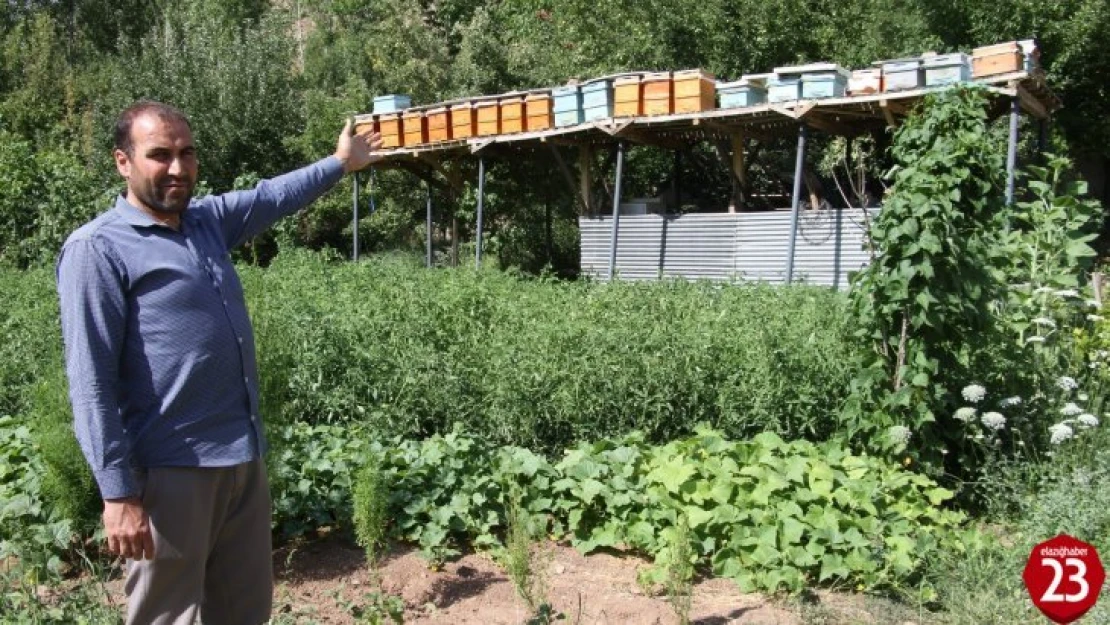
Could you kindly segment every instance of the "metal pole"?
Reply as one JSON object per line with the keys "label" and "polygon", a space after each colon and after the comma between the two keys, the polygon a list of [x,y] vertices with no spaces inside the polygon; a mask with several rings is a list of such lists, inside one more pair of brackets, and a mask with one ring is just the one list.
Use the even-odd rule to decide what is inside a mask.
{"label": "metal pole", "polygon": [[483,215],[484,201],[484,158],[479,158],[479,176],[477,206],[477,222],[475,268],[481,269],[482,242]]}
{"label": "metal pole", "polygon": [[1020,112],[1020,103],[1018,97],[1013,97],[1011,104],[1009,138],[1007,163],[1006,205],[1012,205],[1014,196],[1015,171],[1016,167],[1018,132],[1018,127]]}
{"label": "metal pole", "polygon": [[787,264],[786,284],[792,284],[794,262],[801,189],[803,174],[805,147],[807,132],[807,127],[802,123],[799,128],[796,165],[792,198],[792,212]]}
{"label": "metal pole", "polygon": [[433,264],[432,232],[433,228],[431,191],[431,187],[426,182],[426,267],[431,268]]}
{"label": "metal pole", "polygon": [[358,236],[359,214],[359,185],[358,172],[354,172],[352,176],[353,182],[353,192],[352,196],[353,212],[352,230],[353,232],[353,243],[352,260],[356,262],[359,260],[359,241]]}
{"label": "metal pole", "polygon": [[617,250],[619,223],[619,211],[621,195],[624,153],[624,142],[618,142],[618,146],[616,166],[616,179],[614,193],[612,217],[612,225],[610,247],[610,255],[608,269],[607,279],[612,280],[615,274],[615,269]]}

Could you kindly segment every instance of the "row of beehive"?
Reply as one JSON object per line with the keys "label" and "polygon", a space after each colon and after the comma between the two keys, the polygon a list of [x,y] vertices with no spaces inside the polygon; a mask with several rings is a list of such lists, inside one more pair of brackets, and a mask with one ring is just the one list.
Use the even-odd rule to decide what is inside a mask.
{"label": "row of beehive", "polygon": [[1031,40],[976,48],[970,56],[960,53],[917,57],[877,62],[873,68],[851,71],[830,63],[775,68],[774,73],[743,76],[739,81],[718,83],[711,74],[700,70],[653,73],[629,73],[535,92],[506,94],[435,106],[411,108],[408,97],[392,95],[375,98],[373,122],[382,135],[386,149],[571,126],[599,119],[693,113],[718,108],[724,109],[788,101],[891,92],[943,85],[1033,68],[1037,62],[1037,49]]}

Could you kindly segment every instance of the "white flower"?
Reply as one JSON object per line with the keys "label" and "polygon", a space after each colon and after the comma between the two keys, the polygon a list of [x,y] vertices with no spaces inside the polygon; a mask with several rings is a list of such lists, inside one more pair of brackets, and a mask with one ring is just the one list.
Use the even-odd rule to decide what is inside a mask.
{"label": "white flower", "polygon": [[1096,427],[1100,424],[1098,418],[1093,415],[1089,413],[1083,413],[1076,418],[1077,422],[1081,425],[1085,427],[1090,428]]}
{"label": "white flower", "polygon": [[910,439],[912,434],[908,427],[898,425],[896,426],[892,426],[888,431],[888,436],[892,443],[899,445],[906,445]]}
{"label": "white flower", "polygon": [[1088,401],[1090,396],[1086,393],[1079,393],[1077,396],[1078,400],[1083,401]]}
{"label": "white flower", "polygon": [[1089,314],[1086,316],[1087,320],[1094,322],[1099,322],[1103,320],[1103,318],[1101,315],[1093,314]]}
{"label": "white flower", "polygon": [[1078,405],[1073,402],[1069,402],[1060,410],[1061,414],[1068,417],[1078,415],[1084,412]]}
{"label": "white flower", "polygon": [[1044,326],[1050,328],[1056,328],[1056,323],[1052,319],[1044,317],[1039,317],[1032,320],[1033,323],[1040,326]]}
{"label": "white flower", "polygon": [[1080,296],[1077,291],[1070,289],[1064,289],[1055,291],[1056,295],[1062,298],[1075,298]]}
{"label": "white flower", "polygon": [[1003,408],[1007,408],[1015,406],[1021,405],[1023,400],[1020,396],[1013,396],[1004,399],[999,402],[999,407]]}
{"label": "white flower", "polygon": [[1032,292],[1035,294],[1042,294],[1055,292],[1053,288],[1047,286],[1039,287]]}
{"label": "white flower", "polygon": [[1086,303],[1088,306],[1096,309],[1100,309],[1102,305],[1099,301],[1095,300],[1088,300]]}
{"label": "white flower", "polygon": [[972,407],[960,407],[955,413],[955,418],[961,421],[965,422],[969,422],[976,414],[976,409]]}
{"label": "white flower", "polygon": [[981,416],[981,423],[988,428],[996,431],[1001,429],[1006,425],[1006,420],[1004,416],[997,412],[987,412]]}
{"label": "white flower", "polygon": [[1110,359],[1110,350],[1098,350],[1094,353],[1096,357],[1103,360]]}
{"label": "white flower", "polygon": [[1041,336],[1031,336],[1026,339],[1026,343],[1045,343],[1045,337]]}
{"label": "white flower", "polygon": [[1074,436],[1074,432],[1071,427],[1063,423],[1059,423],[1049,427],[1050,437],[1050,442],[1057,445],[1073,437]]}
{"label": "white flower", "polygon": [[1078,384],[1074,378],[1067,376],[1062,376],[1056,381],[1056,385],[1061,389],[1065,391],[1069,391],[1074,390],[1078,388]]}
{"label": "white flower", "polygon": [[967,401],[973,403],[977,403],[985,397],[986,390],[983,386],[976,384],[972,384],[962,388],[962,397]]}

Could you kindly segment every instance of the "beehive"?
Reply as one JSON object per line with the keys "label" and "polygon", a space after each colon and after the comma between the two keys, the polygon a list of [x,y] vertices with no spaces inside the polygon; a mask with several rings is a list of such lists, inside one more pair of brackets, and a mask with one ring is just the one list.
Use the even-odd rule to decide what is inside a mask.
{"label": "beehive", "polygon": [[976,48],[972,52],[972,76],[976,78],[1025,70],[1025,58],[1022,52],[1022,47],[1016,41]]}
{"label": "beehive", "polygon": [[883,92],[892,92],[917,89],[924,86],[924,74],[920,58],[915,57],[880,62],[883,78]]}
{"label": "beehive", "polygon": [[925,76],[924,80],[926,86],[940,86],[953,84],[970,80],[971,76],[971,70],[969,58],[966,54],[960,53],[953,54],[931,55],[924,56],[922,64]]}
{"label": "beehive", "polygon": [[667,115],[674,112],[674,91],[673,78],[670,72],[646,74],[642,79],[643,105],[643,115]]}
{"label": "beehive", "polygon": [[498,101],[500,109],[501,123],[501,133],[505,134],[523,132],[526,128],[526,118],[524,108],[524,98],[519,96],[503,98]]}
{"label": "beehive", "polygon": [[388,149],[402,147],[405,145],[404,136],[401,130],[401,117],[399,113],[383,114],[378,119],[379,131],[382,136],[382,147]]}
{"label": "beehive", "polygon": [[453,128],[451,122],[451,111],[446,107],[438,107],[426,111],[428,141],[432,143],[447,141],[451,139],[453,135]]}
{"label": "beehive", "polygon": [[616,78],[613,83],[614,117],[638,116],[643,114],[643,100],[641,86],[641,79],[639,75],[632,75]]}
{"label": "beehive", "polygon": [[575,125],[583,123],[582,96],[580,86],[576,84],[569,84],[565,86],[554,88],[552,92],[555,127],[563,127]]}
{"label": "beehive", "polygon": [[699,69],[674,72],[674,113],[681,113],[698,112],[714,109],[716,104],[716,83],[713,75]]}
{"label": "beehive", "polygon": [[742,76],[740,80],[736,81],[716,84],[720,100],[720,109],[752,106],[765,103],[767,99],[766,81],[771,76],[768,74]]}
{"label": "beehive", "polygon": [[883,89],[883,85],[882,72],[881,68],[870,68],[866,69],[853,70],[848,82],[848,93],[851,95],[864,95],[880,93]]}
{"label": "beehive", "polygon": [[529,131],[545,130],[552,128],[554,124],[552,109],[552,99],[549,93],[543,92],[529,94],[525,99],[525,108],[527,120],[525,125]]}
{"label": "beehive", "polygon": [[404,95],[391,94],[389,95],[378,96],[373,99],[373,114],[386,114],[398,112],[411,107],[411,100],[410,96]]}
{"label": "beehive", "polygon": [[423,111],[410,109],[402,113],[402,130],[404,137],[404,146],[409,147],[427,143],[427,120]]}
{"label": "beehive", "polygon": [[477,133],[478,136],[489,136],[496,135],[501,133],[500,119],[500,109],[496,100],[484,100],[476,103]]}
{"label": "beehive", "polygon": [[602,78],[584,83],[581,88],[582,96],[583,120],[588,121],[613,117],[613,104],[612,81],[608,78]]}
{"label": "beehive", "polygon": [[450,111],[452,127],[452,138],[457,139],[463,139],[475,136],[477,135],[477,123],[474,105],[468,101],[450,106]]}
{"label": "beehive", "polygon": [[767,98],[768,102],[775,103],[799,100],[801,97],[801,79],[799,75],[789,76],[773,75],[768,81],[768,94]]}

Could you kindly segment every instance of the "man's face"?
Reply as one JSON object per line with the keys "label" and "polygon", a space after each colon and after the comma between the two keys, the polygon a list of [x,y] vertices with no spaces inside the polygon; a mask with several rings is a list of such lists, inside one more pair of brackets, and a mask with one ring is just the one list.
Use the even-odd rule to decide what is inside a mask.
{"label": "man's face", "polygon": [[127,180],[128,192],[127,199],[138,207],[158,213],[179,214],[187,208],[195,186],[197,175],[197,164],[196,151],[189,126],[181,121],[165,120],[154,114],[144,114],[134,119],[131,130],[132,149],[130,154],[116,149],[114,156],[119,173]]}

